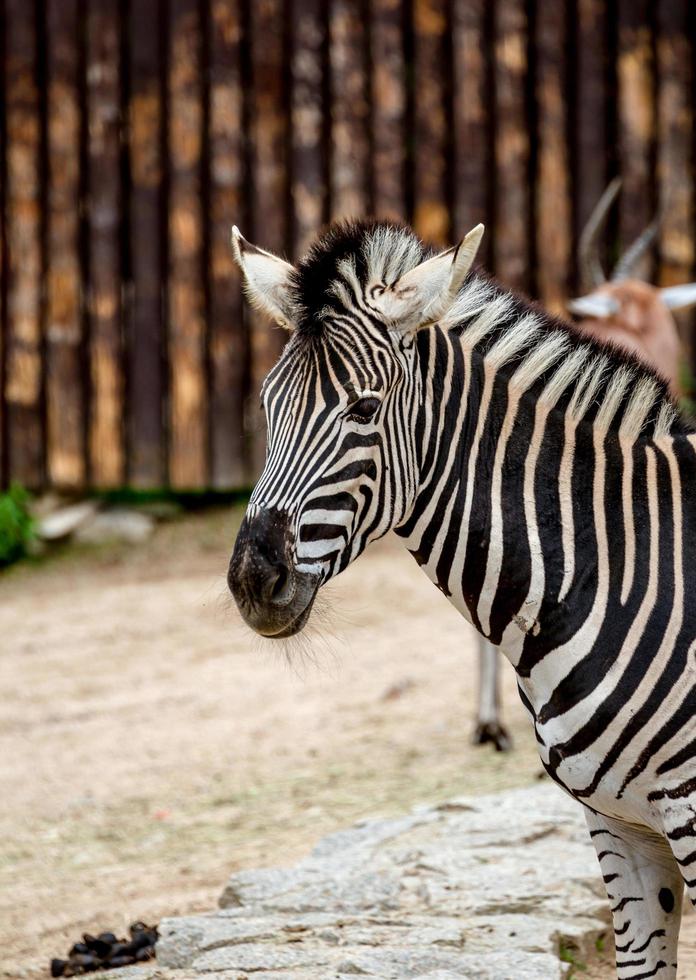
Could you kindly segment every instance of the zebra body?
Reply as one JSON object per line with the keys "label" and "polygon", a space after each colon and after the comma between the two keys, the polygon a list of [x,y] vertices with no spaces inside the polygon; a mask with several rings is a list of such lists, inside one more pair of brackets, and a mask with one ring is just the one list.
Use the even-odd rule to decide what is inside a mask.
{"label": "zebra body", "polygon": [[696,612],[689,558],[696,550],[696,438],[680,420],[661,382],[632,358],[573,335],[564,325],[469,270],[481,232],[477,228],[455,249],[424,260],[419,241],[407,230],[382,223],[333,227],[296,269],[237,238],[236,247],[250,298],[294,332],[263,388],[269,435],[266,467],[254,491],[230,564],[230,585],[246,621],[265,636],[289,636],[305,624],[317,589],[389,530],[395,530],[426,574],[481,634],[502,650],[517,671],[519,692],[534,724],[541,760],[549,775],[584,805],[614,914],[619,978],[674,977],[683,879],[696,900]]}

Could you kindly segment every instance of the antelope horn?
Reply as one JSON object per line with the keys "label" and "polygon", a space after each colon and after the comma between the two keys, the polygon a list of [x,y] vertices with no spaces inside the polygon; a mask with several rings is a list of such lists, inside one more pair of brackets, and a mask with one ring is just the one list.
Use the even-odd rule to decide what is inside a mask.
{"label": "antelope horn", "polygon": [[689,283],[689,284],[667,287],[660,289],[660,296],[667,307],[674,310],[687,308],[696,304],[696,283]]}
{"label": "antelope horn", "polygon": [[596,292],[576,299],[572,299],[567,302],[567,307],[570,312],[579,317],[586,317],[602,319],[606,319],[618,313],[620,307],[618,301],[613,297],[605,293],[596,293]]}
{"label": "antelope horn", "polygon": [[583,290],[590,292],[606,282],[606,276],[602,268],[598,253],[598,241],[599,233],[603,227],[608,213],[618,194],[621,184],[621,178],[615,177],[603,193],[584,227],[579,240],[578,256]]}
{"label": "antelope horn", "polygon": [[611,275],[612,282],[628,279],[638,262],[653,243],[658,231],[662,215],[658,215],[653,220],[635,240],[618,260]]}

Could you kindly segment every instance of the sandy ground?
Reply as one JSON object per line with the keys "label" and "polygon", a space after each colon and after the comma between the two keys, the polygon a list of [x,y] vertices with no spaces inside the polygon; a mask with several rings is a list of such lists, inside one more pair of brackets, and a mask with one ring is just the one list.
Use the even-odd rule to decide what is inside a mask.
{"label": "sandy ground", "polygon": [[[305,853],[317,838],[360,817],[402,811],[417,802],[520,785],[538,778],[540,767],[510,669],[505,674],[505,714],[516,742],[508,757],[469,744],[475,691],[474,645],[467,627],[394,540],[378,544],[331,586],[306,643],[284,647],[253,637],[242,624],[225,591],[224,575],[239,512],[228,510],[190,516],[158,528],[152,539],[140,547],[78,548],[6,572],[0,583],[0,643],[3,688],[0,731],[0,977],[45,977],[49,957],[62,955],[83,930],[124,929],[130,921],[213,908],[229,873],[239,868],[289,862]],[[696,917],[689,918],[686,929],[684,978],[696,976]],[[611,976],[606,955],[577,975],[599,979]]]}

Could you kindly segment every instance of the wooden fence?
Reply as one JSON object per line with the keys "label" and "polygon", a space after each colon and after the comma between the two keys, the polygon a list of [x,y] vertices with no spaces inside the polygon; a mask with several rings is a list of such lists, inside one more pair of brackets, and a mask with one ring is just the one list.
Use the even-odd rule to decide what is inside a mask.
{"label": "wooden fence", "polygon": [[579,230],[612,174],[622,173],[625,185],[609,238],[609,254],[638,233],[661,205],[665,212],[653,273],[665,284],[687,280],[694,272],[694,5],[685,0],[126,0],[0,0],[0,225],[0,479],[33,487],[235,488],[248,483],[259,463],[264,437],[255,392],[284,338],[244,308],[228,242],[233,221],[254,241],[293,257],[301,253],[319,225],[334,217],[372,213],[409,219],[425,239],[448,244],[481,219],[488,225],[483,261],[506,283],[530,292],[556,310],[576,284],[575,249]]}

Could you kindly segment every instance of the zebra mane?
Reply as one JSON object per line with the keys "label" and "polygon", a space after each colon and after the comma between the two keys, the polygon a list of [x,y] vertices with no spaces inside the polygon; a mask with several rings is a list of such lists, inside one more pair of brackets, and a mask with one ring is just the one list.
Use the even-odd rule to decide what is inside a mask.
{"label": "zebra mane", "polygon": [[[523,389],[535,388],[543,400],[552,406],[564,402],[572,419],[591,418],[597,427],[634,439],[641,435],[657,438],[693,431],[671,399],[666,382],[634,356],[613,344],[586,337],[536,304],[509,291],[479,271],[471,273],[453,305],[440,323],[440,328],[459,334],[465,347],[478,351],[486,363],[512,376]],[[364,286],[371,282],[393,283],[431,254],[408,226],[386,221],[354,221],[333,224],[312,246],[306,256],[297,264],[291,283],[298,315],[296,323],[298,337],[320,337],[331,311],[345,312],[341,299],[346,274]]]}
{"label": "zebra mane", "polygon": [[326,315],[340,306],[337,287],[345,277],[347,267],[362,285],[376,281],[392,283],[419,264],[426,254],[422,243],[407,226],[392,222],[376,221],[343,221],[332,224],[313,244],[297,265],[290,283],[297,312],[296,329],[299,336],[316,336],[322,334]]}
{"label": "zebra mane", "polygon": [[634,355],[611,342],[604,342],[585,336],[566,322],[549,314],[533,302],[508,290],[479,272],[470,276],[447,314],[440,322],[441,328],[458,334],[466,348],[477,351],[485,363],[504,373],[522,390],[535,389],[540,401],[552,408],[561,402],[566,406],[567,416],[576,421],[592,419],[593,425],[601,431],[615,431],[631,440],[642,435],[656,439],[694,431],[672,399],[666,381]]}

